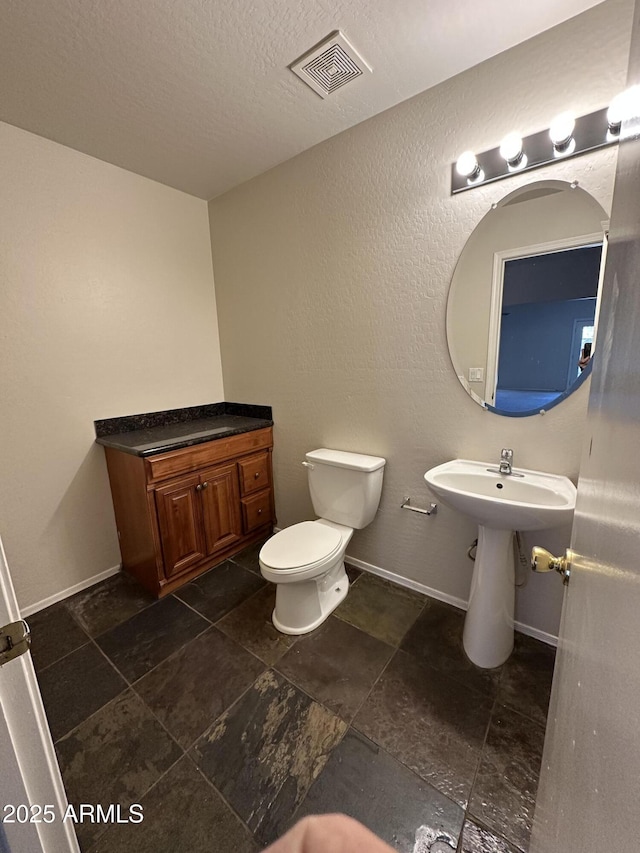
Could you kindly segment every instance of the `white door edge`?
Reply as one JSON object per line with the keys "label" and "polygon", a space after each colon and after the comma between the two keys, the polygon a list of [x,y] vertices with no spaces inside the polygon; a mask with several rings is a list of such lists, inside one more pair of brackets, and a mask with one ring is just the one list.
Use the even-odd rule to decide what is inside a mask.
{"label": "white door edge", "polygon": [[[0,667],[0,737],[4,739],[0,751],[6,753],[11,750],[16,758],[11,777],[7,772],[10,768],[3,767],[4,775],[2,782],[4,801],[1,805],[53,806],[55,820],[50,823],[4,824],[11,853],[20,853],[23,838],[29,846],[23,848],[30,853],[80,853],[73,822],[63,822],[67,800],[30,652]],[[20,616],[3,546],[0,540],[0,626],[18,620]],[[7,798],[14,793],[22,798],[26,796],[26,803],[12,801]]]}

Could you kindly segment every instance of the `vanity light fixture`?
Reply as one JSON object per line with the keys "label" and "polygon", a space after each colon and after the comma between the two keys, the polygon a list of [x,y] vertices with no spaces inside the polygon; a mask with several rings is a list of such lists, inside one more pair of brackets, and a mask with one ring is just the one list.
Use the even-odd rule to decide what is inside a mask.
{"label": "vanity light fixture", "polygon": [[500,154],[512,169],[520,168],[524,165],[526,160],[523,149],[523,141],[520,135],[516,132],[512,132],[505,136],[501,143],[499,150]]}
{"label": "vanity light fixture", "polygon": [[617,136],[620,133],[622,122],[625,116],[626,99],[628,90],[618,94],[612,101],[608,109],[607,114],[608,128],[610,133]]}
{"label": "vanity light fixture", "polygon": [[475,154],[471,151],[466,151],[461,154],[456,163],[456,170],[458,174],[469,181],[472,181],[480,176],[481,170]]}
{"label": "vanity light fixture", "polygon": [[572,112],[566,111],[557,115],[546,129],[522,138],[517,132],[509,133],[502,141],[499,147],[476,154],[466,150],[451,167],[451,193],[455,194],[526,171],[618,143],[623,135],[621,131],[624,122],[633,118],[640,119],[640,85],[636,85],[614,98],[610,106],[576,118]]}
{"label": "vanity light fixture", "polygon": [[573,137],[576,122],[573,114],[569,112],[564,112],[556,116],[551,123],[549,131],[549,136],[556,152],[561,154],[570,153],[571,146],[575,147],[575,141]]}
{"label": "vanity light fixture", "polygon": [[640,85],[635,85],[616,96],[612,101],[607,112],[607,117],[609,133],[613,136],[619,137],[623,121],[640,116]]}

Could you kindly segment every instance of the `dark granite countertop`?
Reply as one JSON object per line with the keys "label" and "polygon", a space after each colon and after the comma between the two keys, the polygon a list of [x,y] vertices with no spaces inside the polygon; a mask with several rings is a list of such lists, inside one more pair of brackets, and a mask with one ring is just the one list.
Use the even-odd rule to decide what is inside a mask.
{"label": "dark granite countertop", "polygon": [[135,455],[144,457],[205,442],[272,426],[271,407],[229,403],[219,403],[202,406],[95,421],[96,443]]}

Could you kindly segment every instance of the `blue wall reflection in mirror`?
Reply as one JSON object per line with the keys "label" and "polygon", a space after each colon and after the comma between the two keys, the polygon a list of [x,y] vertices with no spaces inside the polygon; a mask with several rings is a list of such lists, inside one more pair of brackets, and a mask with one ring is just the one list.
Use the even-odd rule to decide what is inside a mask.
{"label": "blue wall reflection in mirror", "polygon": [[600,243],[505,261],[495,410],[516,414],[547,408],[567,393],[580,378],[589,361],[594,329],[602,247]]}

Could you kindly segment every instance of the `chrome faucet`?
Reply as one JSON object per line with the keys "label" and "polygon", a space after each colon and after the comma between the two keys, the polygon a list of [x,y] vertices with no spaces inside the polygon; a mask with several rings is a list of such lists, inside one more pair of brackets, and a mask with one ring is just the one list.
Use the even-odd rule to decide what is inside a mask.
{"label": "chrome faucet", "polygon": [[504,448],[501,450],[501,454],[499,468],[499,473],[506,475],[512,475],[513,449]]}

